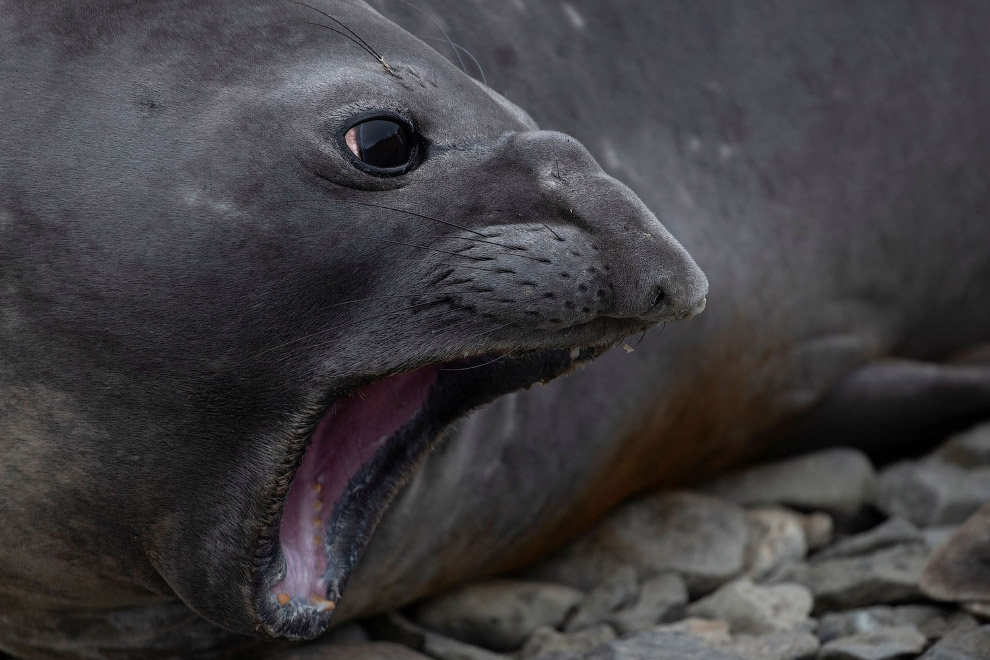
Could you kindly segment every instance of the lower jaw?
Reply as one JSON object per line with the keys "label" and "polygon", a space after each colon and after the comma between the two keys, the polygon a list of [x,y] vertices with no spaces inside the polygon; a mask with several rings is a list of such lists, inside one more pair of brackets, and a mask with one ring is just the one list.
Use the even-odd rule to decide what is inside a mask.
{"label": "lower jaw", "polygon": [[[389,502],[439,438],[445,426],[471,409],[507,393],[553,379],[598,356],[606,347],[539,351],[513,356],[483,356],[447,364],[433,364],[378,380],[333,405],[320,422],[293,475],[278,531],[264,561],[259,564],[254,604],[262,628],[269,636],[308,640],[325,631],[347,581]],[[370,420],[367,415],[376,406],[385,406],[390,412]],[[351,460],[338,460],[349,451]]]}

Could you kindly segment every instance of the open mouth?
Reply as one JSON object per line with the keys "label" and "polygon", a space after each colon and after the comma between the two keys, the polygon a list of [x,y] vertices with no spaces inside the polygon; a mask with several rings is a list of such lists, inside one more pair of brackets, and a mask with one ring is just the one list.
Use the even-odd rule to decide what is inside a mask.
{"label": "open mouth", "polygon": [[255,568],[253,598],[261,629],[273,636],[310,640],[325,630],[348,579],[392,497],[439,438],[444,427],[470,409],[510,392],[553,379],[598,356],[615,343],[612,339],[608,344],[566,349],[536,350],[506,355],[480,355],[451,362],[429,364],[376,379],[333,401],[283,481],[292,480],[288,488],[271,496],[283,504],[280,520],[261,532]]}

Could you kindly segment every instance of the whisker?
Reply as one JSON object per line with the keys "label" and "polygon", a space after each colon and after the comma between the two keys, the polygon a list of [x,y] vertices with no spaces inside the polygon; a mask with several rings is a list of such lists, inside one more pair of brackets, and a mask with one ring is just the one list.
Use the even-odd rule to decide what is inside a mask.
{"label": "whisker", "polygon": [[506,327],[515,325],[514,323],[510,322],[499,326],[482,334],[477,336],[477,338],[483,337],[487,335],[498,331]]}
{"label": "whisker", "polygon": [[441,32],[455,54],[461,67],[465,74],[467,74],[466,66],[457,49],[447,33],[437,19],[432,15],[411,2],[407,0],[398,0],[408,6],[418,11],[429,19]]}
{"label": "whisker", "polygon": [[[485,73],[479,61],[470,50],[455,42],[448,41],[454,48],[459,50],[471,58],[479,73],[482,81],[485,87],[489,87]],[[421,39],[435,41],[444,41],[444,38],[436,37],[420,36]]]}
{"label": "whisker", "polygon": [[365,40],[348,26],[338,19],[328,13],[321,10],[300,0],[289,0],[290,2],[307,8],[318,13],[338,25],[346,31],[346,34],[328,26],[316,23],[308,23],[319,26],[332,31],[343,36],[361,47],[379,62],[390,75],[394,76],[396,75],[380,53],[376,50]]}
{"label": "whisker", "polygon": [[548,231],[555,236],[558,241],[563,241],[565,240],[561,237],[548,225],[546,223],[540,222],[540,224],[544,226]]}
{"label": "whisker", "polygon": [[465,371],[484,367],[499,361],[510,355],[510,353],[506,353],[482,364],[475,365],[467,367],[459,368],[450,368],[438,369],[438,371],[449,372]]}

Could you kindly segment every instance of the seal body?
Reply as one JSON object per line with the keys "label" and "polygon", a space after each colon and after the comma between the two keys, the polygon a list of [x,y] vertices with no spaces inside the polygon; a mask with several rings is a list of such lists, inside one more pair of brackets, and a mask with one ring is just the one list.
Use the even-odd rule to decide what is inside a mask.
{"label": "seal body", "polygon": [[[413,35],[436,36],[433,23],[396,5],[349,2],[303,7],[277,2],[33,3],[3,2],[2,115],[14,118],[0,157],[0,271],[3,464],[0,468],[0,648],[22,655],[216,654],[260,636],[311,637],[327,626],[331,596],[339,619],[393,607],[455,582],[523,564],[563,541],[636,489],[683,483],[757,454],[852,377],[882,398],[870,365],[892,358],[933,365],[990,339],[990,242],[986,241],[989,85],[978,77],[989,48],[974,31],[986,9],[894,8],[758,2],[728,12],[720,3],[506,3],[421,2],[485,66],[486,88]],[[373,415],[357,401],[393,396],[428,411],[397,422],[396,438],[346,478],[332,519],[317,516],[327,563],[312,575],[295,571],[287,539],[302,535],[285,526],[286,500],[314,506],[298,489],[324,420]],[[344,135],[358,116],[411,118],[427,158],[401,177],[375,177],[352,165]],[[516,389],[552,378],[631,333],[696,311],[707,287],[703,274],[645,207],[651,208],[705,269],[714,293],[703,317],[647,334],[631,353],[614,349],[572,376],[521,392]],[[363,552],[386,502],[450,419],[497,394],[507,394],[456,425],[391,506]],[[988,412],[984,397],[951,418]],[[306,603],[310,576],[325,590]]]}

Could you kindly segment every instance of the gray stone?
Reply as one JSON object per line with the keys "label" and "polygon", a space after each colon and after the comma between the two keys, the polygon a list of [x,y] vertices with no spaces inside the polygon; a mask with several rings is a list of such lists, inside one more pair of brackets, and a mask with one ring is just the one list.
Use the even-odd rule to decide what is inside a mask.
{"label": "gray stone", "polygon": [[801,515],[783,508],[773,507],[763,507],[747,511],[746,517],[750,532],[745,554],[745,573],[755,579],[759,579],[785,564],[802,560],[807,553],[808,549]]}
{"label": "gray stone", "polygon": [[868,605],[897,603],[921,598],[918,583],[928,552],[923,542],[896,546],[856,557],[827,559],[819,562],[791,565],[774,577],[774,581],[791,581],[803,584],[810,589],[815,599],[815,611],[822,612],[863,607]]}
{"label": "gray stone", "polygon": [[495,653],[424,629],[397,612],[392,612],[372,620],[369,625],[378,639],[397,643],[424,653],[438,660],[506,660],[507,656]]}
{"label": "gray stone", "polygon": [[983,466],[990,466],[990,423],[983,423],[968,430],[950,437],[937,451],[935,455],[944,462],[967,468]]}
{"label": "gray stone", "polygon": [[523,648],[519,656],[520,660],[569,660],[579,657],[604,643],[614,640],[616,636],[614,630],[608,625],[600,624],[574,633],[562,634],[551,628],[543,627],[534,632]]}
{"label": "gray stone", "polygon": [[740,504],[782,504],[806,509],[851,514],[873,498],[876,478],[872,464],[863,453],[853,449],[837,448],[758,466],[720,478],[705,485],[702,490]]}
{"label": "gray stone", "polygon": [[914,626],[929,640],[938,639],[954,631],[974,628],[978,625],[973,617],[963,612],[927,605],[903,605],[898,607],[878,606],[855,610],[825,614],[819,622],[818,631],[819,639],[824,643],[834,639],[873,631],[881,628],[908,625]]}
{"label": "gray stone", "polygon": [[747,531],[743,509],[735,505],[706,495],[688,492],[656,494],[624,505],[587,534],[542,564],[526,572],[531,577],[566,584],[588,591],[621,567],[631,565],[637,568],[641,578],[648,579],[670,571],[681,574],[692,596],[704,594],[735,576],[742,570]]}
{"label": "gray stone", "polygon": [[579,630],[605,621],[611,613],[635,601],[638,595],[638,579],[636,570],[630,566],[626,566],[617,571],[592,590],[566,622],[564,629],[568,631]]}
{"label": "gray stone", "polygon": [[681,633],[690,635],[712,646],[725,646],[731,642],[728,623],[721,620],[715,620],[693,617],[689,617],[679,621],[654,627],[653,631],[668,633]]}
{"label": "gray stone", "polygon": [[363,626],[356,622],[351,621],[334,628],[324,635],[319,640],[335,644],[353,644],[371,641],[371,639]]}
{"label": "gray stone", "polygon": [[814,512],[802,516],[801,521],[804,529],[807,546],[809,551],[815,551],[825,547],[831,543],[834,535],[834,520],[830,514],[823,512]]}
{"label": "gray stone", "polygon": [[622,634],[650,629],[659,623],[666,623],[683,617],[688,599],[687,589],[682,578],[674,573],[667,573],[644,582],[640,587],[638,600],[632,605],[616,612],[609,617],[608,621]]}
{"label": "gray stone", "polygon": [[920,526],[935,526],[961,523],[990,499],[990,467],[966,468],[942,461],[936,457],[917,462],[900,462],[886,469],[880,475],[876,504],[888,516],[901,516]]}
{"label": "gray stone", "polygon": [[581,660],[743,660],[741,656],[712,646],[694,636],[684,632],[652,630],[610,642],[599,646]]}
{"label": "gray stone", "polygon": [[814,658],[819,648],[819,643],[816,637],[807,632],[787,631],[779,631],[761,635],[738,635],[724,649],[746,660],[810,660]]}
{"label": "gray stone", "polygon": [[342,644],[338,645],[316,643],[309,645],[264,656],[273,660],[430,660],[430,658],[400,645],[387,643]]}
{"label": "gray stone", "polygon": [[413,609],[412,618],[423,627],[461,641],[499,651],[510,651],[520,648],[533,631],[542,626],[557,627],[584,597],[580,591],[562,585],[516,580],[492,580],[467,586],[422,602]]}
{"label": "gray stone", "polygon": [[898,627],[884,628],[830,641],[822,646],[818,656],[818,660],[897,660],[916,657],[925,648],[926,638],[912,626],[900,626]]}
{"label": "gray stone", "polygon": [[985,660],[990,657],[990,626],[982,626],[977,628],[955,632],[945,637],[931,648],[922,656],[920,660]]}
{"label": "gray stone", "polygon": [[920,530],[910,522],[902,518],[895,517],[889,519],[866,532],[845,538],[816,554],[811,561],[816,561],[836,557],[846,557],[864,554],[890,546],[904,543],[924,540]]}
{"label": "gray stone", "polygon": [[932,551],[949,539],[959,527],[959,525],[948,525],[946,526],[929,527],[922,529],[922,536],[925,542]]}
{"label": "gray stone", "polygon": [[938,600],[955,601],[990,601],[990,571],[986,570],[990,562],[990,504],[987,504],[971,517],[947,540],[937,548],[925,565],[921,580],[921,589],[927,595]]}
{"label": "gray stone", "polygon": [[813,599],[807,588],[798,584],[779,584],[771,586],[760,586],[745,578],[726,584],[710,595],[688,606],[689,615],[726,621],[733,633],[745,633],[758,634],[782,630],[792,630],[810,627],[808,616],[812,609]]}
{"label": "gray stone", "polygon": [[961,606],[965,611],[984,621],[990,620],[990,602],[982,602],[970,602],[962,603]]}

